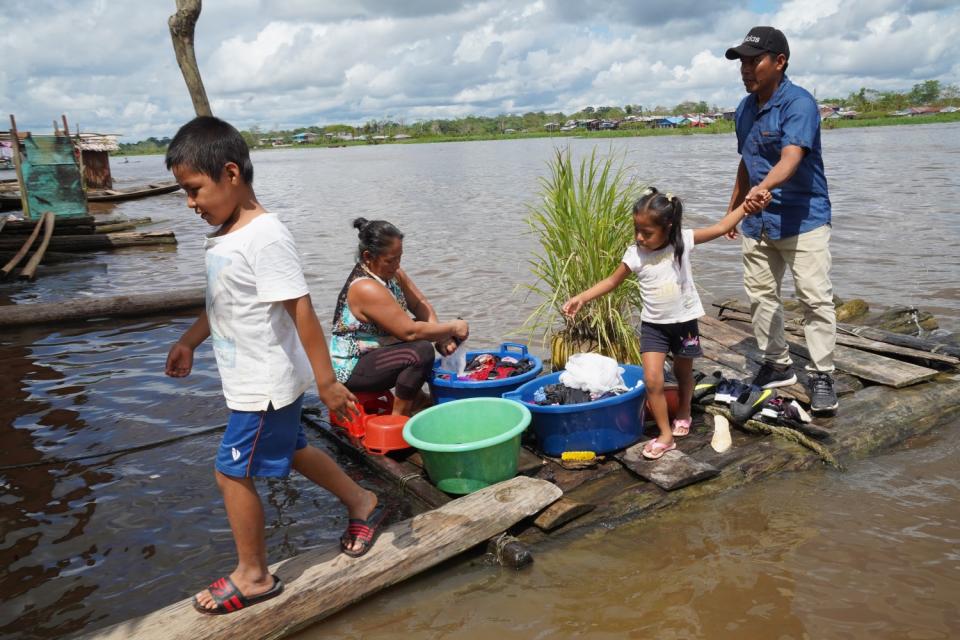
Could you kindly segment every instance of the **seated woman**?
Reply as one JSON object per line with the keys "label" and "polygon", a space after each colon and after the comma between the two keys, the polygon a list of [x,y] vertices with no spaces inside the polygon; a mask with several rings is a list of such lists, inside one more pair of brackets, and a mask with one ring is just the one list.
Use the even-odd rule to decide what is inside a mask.
{"label": "seated woman", "polygon": [[339,381],[352,391],[382,391],[396,387],[393,414],[409,415],[427,403],[420,390],[431,374],[435,356],[433,341],[440,353],[446,355],[454,351],[459,341],[467,339],[469,330],[466,321],[439,322],[433,307],[400,266],[403,234],[391,223],[381,220],[370,221],[358,217],[352,224],[359,232],[358,262],[348,277],[338,297],[334,315],[330,350],[333,367]]}

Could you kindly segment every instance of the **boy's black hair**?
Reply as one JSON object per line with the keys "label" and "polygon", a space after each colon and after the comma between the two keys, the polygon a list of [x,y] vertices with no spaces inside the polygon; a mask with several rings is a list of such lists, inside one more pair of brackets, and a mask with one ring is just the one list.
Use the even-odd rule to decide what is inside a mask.
{"label": "boy's black hair", "polygon": [[684,251],[684,244],[682,234],[682,216],[683,208],[681,200],[671,194],[663,194],[653,187],[649,187],[636,202],[633,207],[633,215],[648,213],[652,215],[655,223],[662,228],[670,228],[667,243],[673,245],[676,261],[681,264]]}
{"label": "boy's black hair", "polygon": [[189,167],[219,182],[226,163],[233,162],[240,168],[241,175],[247,184],[253,184],[253,166],[249,156],[249,148],[239,131],[227,122],[212,116],[198,116],[180,128],[169,145],[165,158],[167,170],[179,166]]}
{"label": "boy's black hair", "polygon": [[403,239],[404,235],[398,228],[388,221],[382,220],[369,221],[361,216],[352,221],[352,226],[358,230],[359,243],[357,257],[361,259],[365,251],[375,258],[381,255],[392,243],[394,239]]}

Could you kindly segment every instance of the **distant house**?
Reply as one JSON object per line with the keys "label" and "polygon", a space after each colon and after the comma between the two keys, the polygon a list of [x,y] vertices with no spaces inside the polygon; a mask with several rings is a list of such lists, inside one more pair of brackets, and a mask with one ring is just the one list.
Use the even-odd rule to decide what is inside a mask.
{"label": "distant house", "polygon": [[941,114],[942,113],[954,113],[958,111],[960,111],[960,108],[950,105],[952,106],[947,106],[940,109]]}
{"label": "distant house", "polygon": [[305,144],[312,143],[318,140],[320,136],[318,134],[310,132],[302,132],[304,133],[299,133],[292,136],[293,142],[297,144]]}
{"label": "distant house", "polygon": [[662,116],[656,118],[653,123],[654,128],[675,128],[681,126],[685,118],[681,116]]}
{"label": "distant house", "polygon": [[559,123],[553,122],[549,122],[544,124],[544,129],[549,131],[553,131],[559,129],[560,127]]}
{"label": "distant house", "polygon": [[401,140],[408,139],[412,138],[412,136],[408,134],[401,133],[393,136],[394,140]]}
{"label": "distant house", "polygon": [[598,128],[601,130],[613,130],[619,128],[619,122],[615,121],[605,120],[600,123]]}

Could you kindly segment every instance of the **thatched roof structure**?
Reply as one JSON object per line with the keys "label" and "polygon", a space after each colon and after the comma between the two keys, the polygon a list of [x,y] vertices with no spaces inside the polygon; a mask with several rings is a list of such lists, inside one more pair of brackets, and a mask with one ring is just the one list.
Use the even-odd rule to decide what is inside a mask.
{"label": "thatched roof structure", "polygon": [[119,150],[119,146],[117,142],[117,136],[112,134],[81,133],[77,145],[81,151],[115,151]]}

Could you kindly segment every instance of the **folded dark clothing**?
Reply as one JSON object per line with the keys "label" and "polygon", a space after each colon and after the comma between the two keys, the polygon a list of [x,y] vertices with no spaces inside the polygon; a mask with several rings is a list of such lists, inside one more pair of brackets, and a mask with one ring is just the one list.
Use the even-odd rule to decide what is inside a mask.
{"label": "folded dark clothing", "polygon": [[543,395],[543,399],[535,398],[535,403],[541,405],[562,405],[586,403],[591,401],[590,393],[579,389],[574,389],[558,383],[542,386]]}

